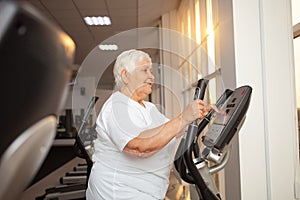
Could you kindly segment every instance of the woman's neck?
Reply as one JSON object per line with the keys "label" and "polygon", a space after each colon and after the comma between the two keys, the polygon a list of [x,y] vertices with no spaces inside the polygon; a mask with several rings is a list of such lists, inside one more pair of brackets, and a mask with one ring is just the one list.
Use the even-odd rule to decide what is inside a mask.
{"label": "woman's neck", "polygon": [[131,99],[137,102],[144,107],[145,107],[144,103],[143,102],[144,98],[143,98],[135,92],[132,92],[128,89],[130,88],[124,87],[122,87],[119,91],[130,98]]}

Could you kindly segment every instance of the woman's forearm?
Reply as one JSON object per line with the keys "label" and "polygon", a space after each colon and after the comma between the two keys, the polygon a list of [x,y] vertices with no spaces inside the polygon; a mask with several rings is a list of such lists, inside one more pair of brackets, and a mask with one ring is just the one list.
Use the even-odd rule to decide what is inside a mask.
{"label": "woman's forearm", "polygon": [[200,100],[195,100],[186,106],[182,113],[168,122],[156,128],[150,129],[143,132],[137,137],[129,141],[125,147],[123,151],[126,152],[130,152],[130,154],[137,155],[140,157],[145,157],[142,155],[151,155],[163,148],[167,144],[175,137],[183,135],[183,130],[186,126],[192,122],[197,119],[202,119],[208,112],[212,107],[210,104],[208,107],[204,106],[204,102]]}
{"label": "woman's forearm", "polygon": [[182,130],[186,127],[187,123],[182,120],[182,116],[181,114],[174,118],[168,122],[158,127],[144,131],[137,137],[128,142],[123,151],[128,153],[132,155],[136,155],[139,157],[148,157],[152,155],[161,149],[167,144],[175,137],[182,132]]}

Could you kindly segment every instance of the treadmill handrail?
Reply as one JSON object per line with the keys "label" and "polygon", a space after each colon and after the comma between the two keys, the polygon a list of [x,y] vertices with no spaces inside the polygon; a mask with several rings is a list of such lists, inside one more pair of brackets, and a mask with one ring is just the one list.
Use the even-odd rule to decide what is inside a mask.
{"label": "treadmill handrail", "polygon": [[[93,96],[88,105],[87,110],[85,113],[84,117],[83,117],[81,125],[76,135],[75,142],[74,146],[76,150],[78,150],[81,152],[75,151],[77,156],[85,159],[89,168],[93,165],[93,162],[85,148],[84,144],[81,139],[80,136],[84,130],[86,126],[87,120],[89,116],[89,115],[96,103],[99,98],[100,97],[94,96]],[[89,177],[89,173],[88,171],[88,175]]]}

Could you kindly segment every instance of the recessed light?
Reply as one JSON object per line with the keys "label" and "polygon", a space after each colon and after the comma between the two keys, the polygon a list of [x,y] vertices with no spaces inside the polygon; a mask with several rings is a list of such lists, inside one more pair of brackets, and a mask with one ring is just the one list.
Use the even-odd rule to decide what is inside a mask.
{"label": "recessed light", "polygon": [[109,17],[105,16],[101,17],[103,16],[88,16],[84,17],[84,20],[87,25],[95,26],[102,25],[111,25],[111,21]]}
{"label": "recessed light", "polygon": [[115,44],[101,44],[97,47],[101,50],[108,51],[114,51],[118,50],[118,46]]}

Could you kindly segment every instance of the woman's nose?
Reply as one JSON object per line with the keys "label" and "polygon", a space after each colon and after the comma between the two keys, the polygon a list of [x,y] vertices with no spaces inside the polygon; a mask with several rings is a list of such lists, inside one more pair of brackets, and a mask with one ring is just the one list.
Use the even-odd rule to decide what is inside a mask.
{"label": "woman's nose", "polygon": [[155,77],[154,76],[152,72],[153,71],[149,71],[148,75],[149,73],[149,78],[154,80]]}
{"label": "woman's nose", "polygon": [[150,77],[153,81],[155,79],[154,74],[153,76],[152,72],[150,72]]}

